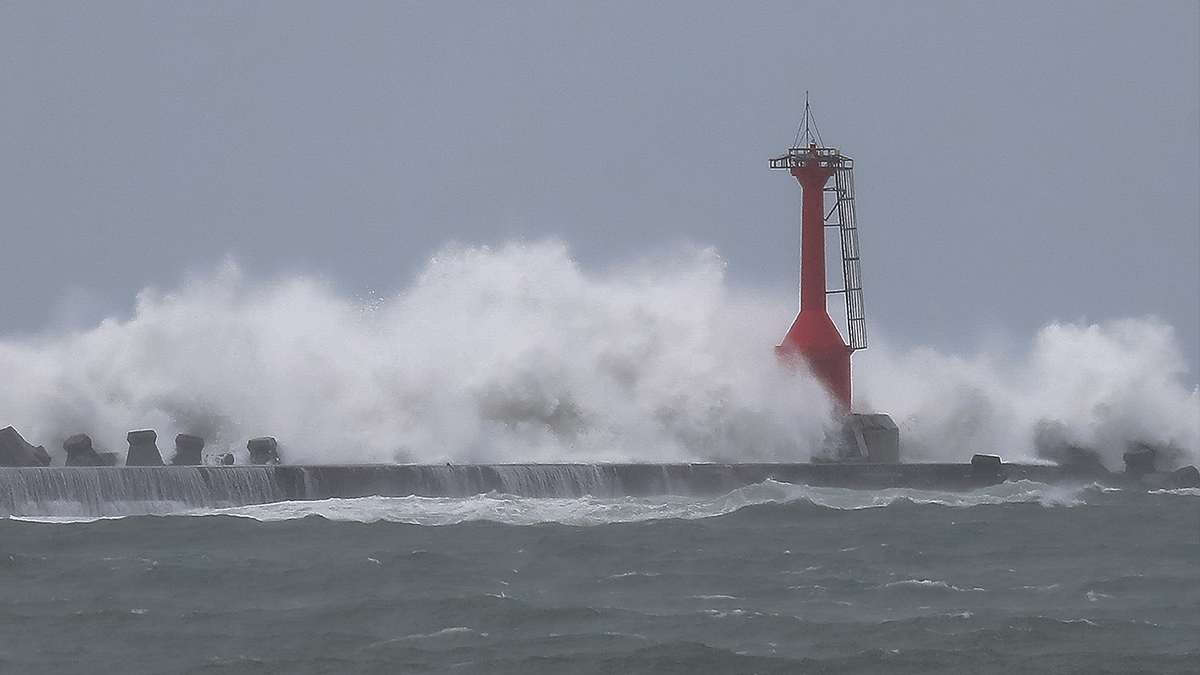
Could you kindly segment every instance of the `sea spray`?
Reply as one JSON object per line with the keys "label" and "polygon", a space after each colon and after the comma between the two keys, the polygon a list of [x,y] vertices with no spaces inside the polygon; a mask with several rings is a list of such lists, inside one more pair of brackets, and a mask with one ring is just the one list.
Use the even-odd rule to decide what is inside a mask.
{"label": "sea spray", "polygon": [[1129,440],[1153,443],[1165,449],[1167,467],[1200,461],[1200,389],[1182,384],[1188,369],[1171,327],[1151,318],[1120,320],[1098,325],[1051,324],[1041,330],[1026,353],[1014,356],[986,352],[969,356],[949,356],[924,348],[901,353],[877,341],[871,350],[857,356],[856,379],[861,396],[877,409],[889,411],[900,426],[906,455],[910,461],[963,460],[975,452],[1000,454],[1008,461],[1037,461],[1035,442],[1039,427],[1051,424],[1065,441],[1097,450],[1109,469],[1120,471]]}
{"label": "sea spray", "polygon": [[286,278],[263,284],[248,283],[235,263],[225,262],[212,277],[193,278],[173,293],[142,292],[130,320],[107,319],[94,329],[29,341],[0,343],[0,374],[11,386],[0,397],[0,416],[52,448],[68,435],[86,430],[102,448],[119,449],[128,428],[155,428],[166,437],[182,432],[204,437],[213,451],[229,449],[244,456],[244,439],[266,433],[279,438],[285,460],[292,463],[598,461],[804,461],[818,447],[830,417],[830,401],[810,378],[789,376],[776,367],[772,351],[779,316],[768,303],[738,297],[725,285],[723,263],[711,250],[694,251],[673,260],[602,274],[583,273],[562,244],[552,242],[495,249],[450,246],[436,255],[402,294],[368,303],[340,296],[316,278]]}
{"label": "sea spray", "polygon": [[[340,295],[320,279],[298,276],[251,283],[231,260],[171,292],[143,291],[129,319],[107,319],[92,329],[0,342],[0,419],[61,457],[61,440],[80,431],[91,434],[99,450],[123,452],[127,430],[154,427],[164,439],[183,432],[203,437],[211,452],[232,451],[244,462],[248,437],[275,435],[287,463],[707,461],[807,461],[819,448],[832,419],[829,399],[810,376],[781,371],[772,350],[795,315],[787,297],[773,298],[729,288],[720,256],[708,249],[687,251],[600,273],[582,270],[562,243],[553,241],[496,248],[449,246],[437,253],[403,292],[365,300]],[[1033,431],[1043,419],[1059,421],[1071,440],[1100,448],[1111,468],[1117,469],[1126,439],[1172,444],[1185,464],[1200,457],[1200,393],[1180,383],[1186,369],[1170,327],[1147,318],[1093,326],[1055,324],[1043,329],[1025,356],[946,356],[926,349],[896,350],[875,330],[871,348],[855,355],[856,409],[890,412],[902,427],[904,457],[910,461],[966,461],[975,452],[997,453],[1009,460],[1033,459]]]}

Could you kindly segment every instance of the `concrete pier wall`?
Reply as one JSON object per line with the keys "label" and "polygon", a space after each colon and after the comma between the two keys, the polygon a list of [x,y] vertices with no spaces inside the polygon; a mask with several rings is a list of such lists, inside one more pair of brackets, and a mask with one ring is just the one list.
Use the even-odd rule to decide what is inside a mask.
{"label": "concrete pier wall", "polygon": [[493,492],[535,497],[691,495],[712,496],[768,480],[791,483],[864,489],[907,487],[927,489],[966,490],[1006,480],[1028,479],[1046,483],[1077,479],[1059,467],[1004,464],[984,470],[977,464],[813,464],[571,464],[302,466],[296,465],[236,466],[42,467],[0,468],[0,515],[49,513],[106,515],[122,513],[123,505],[154,503],[175,505],[180,508],[214,508],[292,500],[386,496],[462,497]]}

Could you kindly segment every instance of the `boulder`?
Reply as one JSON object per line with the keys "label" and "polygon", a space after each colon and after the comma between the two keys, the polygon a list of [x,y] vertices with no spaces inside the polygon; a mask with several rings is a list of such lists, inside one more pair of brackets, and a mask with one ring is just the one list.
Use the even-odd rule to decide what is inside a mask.
{"label": "boulder", "polygon": [[11,425],[0,430],[0,466],[11,467],[42,467],[50,465],[50,459],[49,455],[42,446],[34,446],[26,441]]}
{"label": "boulder", "polygon": [[266,436],[264,437],[257,437],[249,440],[247,445],[250,455],[250,463],[255,465],[280,464],[280,459],[278,453],[278,445],[276,439],[272,437]]}
{"label": "boulder", "polygon": [[157,435],[154,430],[147,429],[128,432],[127,439],[129,446],[126,461],[126,466],[162,466],[164,463],[156,444]]}
{"label": "boulder", "polygon": [[[105,466],[105,459],[94,450],[92,439],[86,434],[76,434],[67,438],[63,443],[63,449],[67,452],[66,466]],[[115,455],[113,455],[114,460],[115,464]]]}
{"label": "boulder", "polygon": [[203,439],[197,436],[181,433],[176,436],[175,443],[175,453],[172,458],[171,465],[188,465],[193,466],[202,464],[202,453],[205,443]]}

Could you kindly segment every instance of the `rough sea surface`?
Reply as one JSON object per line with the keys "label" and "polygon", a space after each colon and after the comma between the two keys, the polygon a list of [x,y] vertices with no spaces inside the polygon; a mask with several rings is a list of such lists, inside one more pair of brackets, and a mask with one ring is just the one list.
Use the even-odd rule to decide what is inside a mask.
{"label": "rough sea surface", "polygon": [[1200,490],[1146,492],[1014,482],[964,494],[909,490],[864,491],[796,486],[768,482],[715,498],[533,499],[494,494],[462,499],[378,498],[266,505],[180,514],[169,504],[129,504],[127,516],[101,519],[42,517],[0,519],[0,673],[521,673],[1195,673],[1200,666]]}

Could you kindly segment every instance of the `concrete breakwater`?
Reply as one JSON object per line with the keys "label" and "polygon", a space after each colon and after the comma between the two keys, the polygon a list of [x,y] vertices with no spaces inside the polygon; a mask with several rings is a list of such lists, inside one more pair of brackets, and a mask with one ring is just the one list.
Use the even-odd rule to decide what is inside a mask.
{"label": "concrete breakwater", "polygon": [[[713,496],[765,481],[865,489],[900,487],[949,490],[966,490],[1009,480],[1100,482],[1147,486],[1142,478],[1117,473],[1104,478],[1076,475],[1057,466],[1005,464],[989,456],[979,456],[971,464],[818,464],[555,464],[260,466],[23,467],[0,469],[0,515],[117,515],[245,505],[285,501],[382,496],[466,497],[480,494],[499,493],[533,497],[603,497],[671,495]],[[1183,487],[1199,479],[1188,474],[1162,474],[1160,487]]]}
{"label": "concrete breakwater", "polygon": [[1200,487],[1200,472],[1192,465],[1168,471],[1159,448],[1134,442],[1124,456],[1125,473],[1111,473],[1091,450],[1065,444],[1048,444],[1044,455],[1053,459],[1045,464],[1008,464],[995,455],[976,454],[969,463],[898,463],[895,425],[871,425],[869,416],[857,416],[867,421],[853,427],[856,442],[847,435],[842,454],[831,461],[806,463],[550,463],[435,465],[282,465],[277,441],[272,437],[257,437],[246,442],[250,465],[234,465],[232,453],[205,455],[203,438],[179,433],[169,464],[163,461],[153,429],[135,430],[127,434],[129,449],[122,466],[115,453],[96,452],[88,435],[79,433],[64,440],[65,466],[51,466],[51,457],[42,446],[33,446],[11,427],[0,429],[0,516],[19,515],[88,516],[170,512],[291,501],[368,497],[466,497],[493,492],[528,497],[641,497],[657,495],[714,496],[766,481],[859,489],[904,488],[944,490],[966,490],[1013,480],[1115,484],[1146,489]]}

